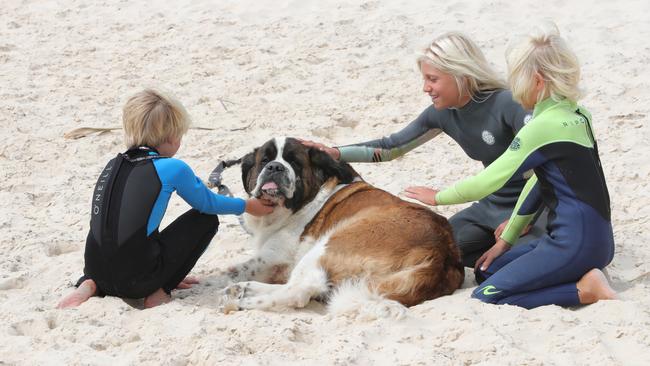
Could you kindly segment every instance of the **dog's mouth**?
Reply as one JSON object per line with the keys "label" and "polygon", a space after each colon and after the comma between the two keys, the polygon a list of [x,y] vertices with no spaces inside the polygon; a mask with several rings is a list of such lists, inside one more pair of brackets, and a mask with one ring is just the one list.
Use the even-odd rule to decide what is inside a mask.
{"label": "dog's mouth", "polygon": [[278,184],[272,181],[264,183],[260,189],[260,193],[261,193],[259,198],[268,200],[277,204],[282,202],[285,198],[284,194],[279,187]]}

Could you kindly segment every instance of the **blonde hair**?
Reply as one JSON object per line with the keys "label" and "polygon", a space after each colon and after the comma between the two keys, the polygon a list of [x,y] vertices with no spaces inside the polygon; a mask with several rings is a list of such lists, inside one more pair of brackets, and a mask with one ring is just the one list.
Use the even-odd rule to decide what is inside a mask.
{"label": "blonde hair", "polygon": [[128,148],[145,145],[152,147],[156,147],[166,142],[171,138],[179,139],[189,130],[190,120],[184,107],[178,100],[159,91],[151,89],[145,89],[129,98],[123,109],[123,124],[125,132],[125,143]]}
{"label": "blonde hair", "polygon": [[517,43],[511,43],[506,52],[506,59],[508,67],[508,81],[513,95],[513,99],[520,103],[525,99],[529,98],[533,90],[533,81],[537,73],[545,80],[544,88],[537,96],[538,102],[549,96],[554,100],[558,101],[566,99],[576,102],[582,94],[579,88],[580,70],[579,62],[575,54],[561,37],[557,26],[551,22],[544,22],[535,28],[529,35],[524,37]]}
{"label": "blonde hair", "polygon": [[476,101],[475,97],[478,92],[489,91],[506,88],[506,84],[492,68],[479,48],[470,38],[462,33],[453,31],[443,34],[433,40],[429,47],[424,49],[417,59],[419,69],[424,62],[443,72],[450,74],[454,78],[461,96],[466,94]]}

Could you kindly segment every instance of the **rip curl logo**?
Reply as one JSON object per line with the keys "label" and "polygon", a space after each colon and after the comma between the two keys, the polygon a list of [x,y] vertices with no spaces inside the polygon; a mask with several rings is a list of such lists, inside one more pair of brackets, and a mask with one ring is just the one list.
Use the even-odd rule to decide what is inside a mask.
{"label": "rip curl logo", "polygon": [[483,287],[481,290],[482,294],[488,296],[500,293],[502,291],[496,291],[496,287],[492,285],[490,285]]}
{"label": "rip curl logo", "polygon": [[518,150],[521,146],[521,141],[519,137],[515,137],[511,143],[509,147],[510,150],[514,150],[514,151]]}
{"label": "rip curl logo", "polygon": [[493,134],[489,131],[485,130],[482,133],[482,138],[485,143],[489,145],[493,145],[495,142],[495,138]]}
{"label": "rip curl logo", "polygon": [[532,114],[528,114],[524,117],[523,122],[524,125],[528,123],[532,118]]}

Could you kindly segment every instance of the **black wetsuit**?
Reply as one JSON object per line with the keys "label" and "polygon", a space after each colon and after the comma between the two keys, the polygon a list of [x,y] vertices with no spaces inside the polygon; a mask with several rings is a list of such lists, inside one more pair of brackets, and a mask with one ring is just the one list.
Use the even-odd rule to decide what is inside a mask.
{"label": "black wetsuit", "polygon": [[[86,243],[84,275],[78,283],[90,277],[96,282],[99,294],[130,298],[143,298],[161,288],[168,293],[178,285],[191,270],[216,233],[219,223],[216,214],[240,214],[244,212],[245,200],[217,195],[209,190],[184,162],[177,159],[161,157],[153,148],[142,147],[132,149],[123,154],[119,154],[106,165],[97,182],[93,195],[90,228]],[[158,228],[171,195],[175,191],[193,207],[159,233]]]}

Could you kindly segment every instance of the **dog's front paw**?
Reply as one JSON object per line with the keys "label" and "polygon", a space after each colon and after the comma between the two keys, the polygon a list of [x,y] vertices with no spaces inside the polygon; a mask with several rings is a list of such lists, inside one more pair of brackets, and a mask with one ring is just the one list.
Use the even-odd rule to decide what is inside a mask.
{"label": "dog's front paw", "polygon": [[239,304],[240,300],[244,298],[246,295],[247,284],[237,283],[228,286],[220,291],[221,302],[220,310],[226,314],[235,311],[241,310]]}
{"label": "dog's front paw", "polygon": [[232,312],[241,310],[239,304],[240,300],[244,298],[246,294],[246,290],[247,286],[243,284],[233,284],[221,290],[221,295],[222,299],[220,309],[223,313],[227,314]]}
{"label": "dog's front paw", "polygon": [[219,309],[222,313],[227,314],[232,313],[230,312],[240,311],[241,309],[239,306],[239,300],[228,299],[223,302],[223,303],[219,308]]}
{"label": "dog's front paw", "polygon": [[231,299],[241,299],[245,297],[246,293],[247,286],[239,283],[238,284],[234,284],[229,286],[222,290],[223,295],[228,298]]}

